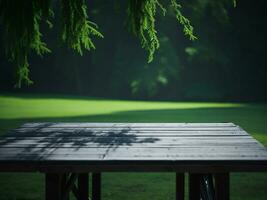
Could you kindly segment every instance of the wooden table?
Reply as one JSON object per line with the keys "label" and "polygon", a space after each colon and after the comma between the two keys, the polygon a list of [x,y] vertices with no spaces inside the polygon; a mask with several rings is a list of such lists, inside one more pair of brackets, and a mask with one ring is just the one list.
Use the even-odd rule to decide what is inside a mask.
{"label": "wooden table", "polygon": [[46,200],[61,200],[69,198],[69,192],[73,192],[78,200],[88,200],[88,174],[92,172],[92,199],[97,200],[101,199],[101,172],[176,172],[176,199],[184,199],[184,174],[189,172],[189,195],[191,200],[208,199],[229,200],[229,172],[267,171],[267,152],[265,147],[238,126],[231,123],[28,123],[0,137],[0,172],[41,172],[46,174]]}

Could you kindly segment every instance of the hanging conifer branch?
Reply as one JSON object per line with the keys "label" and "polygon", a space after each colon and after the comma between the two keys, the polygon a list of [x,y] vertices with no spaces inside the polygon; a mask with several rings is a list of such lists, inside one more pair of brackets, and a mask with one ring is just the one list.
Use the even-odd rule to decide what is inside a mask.
{"label": "hanging conifer branch", "polygon": [[[42,35],[40,31],[40,24],[43,20],[52,28],[51,18],[53,18],[53,12],[50,4],[50,0],[0,0],[0,23],[3,28],[3,40],[5,43],[5,49],[7,56],[15,65],[18,78],[17,86],[21,87],[22,83],[31,84],[32,82],[29,77],[29,69],[28,56],[31,51],[33,51],[40,56],[51,52],[46,43],[42,41]],[[93,36],[103,38],[103,35],[99,32],[96,24],[88,20],[87,8],[86,4],[87,0],[59,0],[61,7],[61,18],[62,23],[61,36],[62,40],[71,48],[82,55],[84,50],[96,49],[92,39]],[[166,10],[160,0],[129,0],[129,4],[127,9],[129,29],[140,39],[142,48],[148,51],[148,63],[153,60],[154,54],[160,45],[155,24],[157,11],[159,10],[165,16]],[[169,5],[174,11],[178,22],[182,25],[184,34],[191,40],[196,39],[190,21],[181,13],[181,5],[177,3],[177,0],[169,0]],[[236,0],[232,0],[236,6]]]}
{"label": "hanging conifer branch", "polygon": [[63,41],[67,43],[72,49],[76,51],[81,55],[83,54],[83,48],[87,50],[94,49],[95,49],[95,45],[93,43],[91,39],[91,35],[97,36],[103,39],[103,35],[96,29],[98,28],[96,24],[88,20],[87,9],[87,7],[84,1],[85,0],[61,0],[62,10],[62,23],[63,27],[62,32],[62,37]]}
{"label": "hanging conifer branch", "polygon": [[[152,61],[154,56],[155,51],[159,48],[160,44],[157,36],[157,32],[155,26],[155,22],[156,12],[158,8],[159,8],[165,16],[166,10],[162,4],[157,0],[129,0],[128,11],[127,9],[128,17],[128,22],[130,31],[140,38],[141,44],[144,49],[148,51],[148,63]],[[193,28],[190,23],[188,19],[182,15],[181,11],[181,6],[174,0],[170,0],[170,5],[174,10],[176,17],[178,21],[183,27],[184,34],[188,36],[192,40],[196,39],[196,37],[193,33]]]}
{"label": "hanging conifer branch", "polygon": [[155,28],[155,19],[157,8],[158,7],[160,8],[164,15],[166,11],[166,10],[158,0],[129,0],[128,11],[127,9],[128,17],[128,22],[130,31],[140,38],[142,48],[143,48],[149,52],[148,61],[150,63],[153,59],[154,54],[156,50],[160,47],[159,41],[157,36],[157,32]]}
{"label": "hanging conifer branch", "polygon": [[[29,69],[28,56],[31,51],[35,52],[37,55],[41,56],[52,51],[48,48],[45,42],[42,41],[42,35],[40,31],[40,25],[41,21],[45,21],[52,28],[52,24],[50,20],[53,16],[53,12],[51,9],[50,0],[0,0],[0,23],[3,28],[3,40],[5,43],[5,49],[7,56],[15,65],[18,78],[16,86],[20,88],[23,82],[28,85],[32,83],[29,77]],[[60,0],[61,5],[62,27],[62,40],[68,44],[73,49],[82,55],[84,49],[90,50],[91,49],[96,49],[92,41],[91,36],[103,37],[103,35],[97,30],[98,28],[96,24],[88,20],[87,8],[85,0]]]}
{"label": "hanging conifer branch", "polygon": [[47,19],[50,14],[49,3],[51,3],[47,0],[22,1],[18,0],[16,2],[8,0],[0,0],[0,21],[3,27],[3,31],[5,46],[5,50],[7,55],[10,60],[14,62],[17,67],[18,82],[16,86],[20,87],[23,81],[27,84],[31,84],[32,82],[29,78],[29,72],[28,55],[30,50],[34,50],[38,55],[42,55],[50,52],[45,43],[41,40],[42,34],[40,33],[39,24],[42,19]]}
{"label": "hanging conifer branch", "polygon": [[177,0],[171,0],[171,6],[174,10],[176,17],[176,18],[178,21],[183,27],[183,31],[185,36],[188,36],[190,40],[194,40],[198,38],[194,35],[193,30],[193,28],[191,24],[190,25],[190,21],[181,13],[181,10],[182,6],[175,1]]}

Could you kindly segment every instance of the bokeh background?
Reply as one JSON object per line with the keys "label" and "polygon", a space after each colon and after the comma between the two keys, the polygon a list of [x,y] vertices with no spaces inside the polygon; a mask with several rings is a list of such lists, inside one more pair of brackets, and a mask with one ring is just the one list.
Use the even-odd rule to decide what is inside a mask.
{"label": "bokeh background", "polygon": [[[34,55],[30,57],[30,77],[35,83],[29,87],[25,86],[21,89],[13,90],[16,82],[14,66],[4,57],[4,48],[0,48],[0,91],[8,92],[38,93],[84,95],[98,97],[128,99],[174,100],[183,101],[187,100],[196,101],[266,101],[267,97],[266,88],[267,73],[266,62],[267,26],[266,19],[267,3],[262,0],[255,2],[248,0],[240,0],[234,9],[232,1],[192,0],[181,1],[184,13],[191,21],[198,39],[192,43],[183,35],[182,27],[178,25],[174,15],[170,12],[164,18],[159,12],[156,24],[161,45],[160,50],[156,53],[154,61],[148,65],[146,52],[141,47],[139,40],[128,32],[126,24],[126,9],[127,1],[117,0],[100,0],[88,2],[90,19],[98,24],[101,31],[104,35],[105,39],[94,39],[97,50],[84,53],[83,57],[76,54],[59,42],[58,28],[61,22],[56,21],[58,12],[56,12],[54,28],[50,30],[45,23],[42,28],[44,39],[53,52],[41,58]],[[53,4],[57,10],[57,3]]]}

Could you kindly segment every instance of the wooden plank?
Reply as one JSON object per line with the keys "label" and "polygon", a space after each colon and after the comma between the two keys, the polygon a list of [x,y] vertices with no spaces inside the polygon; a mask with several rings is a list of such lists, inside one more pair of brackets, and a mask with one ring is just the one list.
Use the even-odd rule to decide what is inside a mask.
{"label": "wooden plank", "polygon": [[234,152],[228,151],[221,151],[223,152],[215,151],[217,152],[207,151],[203,150],[202,152],[192,151],[180,151],[182,152],[168,151],[164,152],[158,151],[145,151],[144,149],[143,153],[140,153],[140,151],[134,151],[134,148],[132,152],[132,150],[126,151],[120,151],[112,150],[108,151],[105,155],[105,158],[110,157],[125,157],[127,156],[132,157],[139,156],[143,157],[147,156],[154,157],[158,156],[163,157],[187,157],[185,156],[192,157],[196,157],[200,156],[201,157],[218,155],[218,157],[232,157],[230,156],[237,157],[243,157],[254,156],[260,158],[260,157],[265,158],[267,154],[266,150],[256,151],[252,152],[248,151],[238,151]]}
{"label": "wooden plank", "polygon": [[149,131],[146,130],[142,131],[130,131],[122,133],[119,131],[109,132],[111,131],[82,131],[78,132],[66,131],[58,131],[28,132],[27,131],[23,132],[15,132],[3,135],[0,136],[0,140],[3,139],[7,137],[18,137],[16,138],[23,137],[92,137],[115,136],[120,137],[135,136],[158,137],[156,136],[169,137],[185,137],[190,136],[188,137],[195,136],[201,137],[210,136],[228,136],[232,137],[239,136],[249,136],[246,132],[242,131],[174,131],[159,131],[157,130],[153,131]]}
{"label": "wooden plank", "polygon": [[240,128],[238,125],[225,123],[41,123],[38,125],[33,124],[35,123],[28,124],[26,123],[16,128],[32,128],[36,129],[49,128],[123,128],[136,127],[140,128],[145,127],[192,127],[226,127],[224,128],[232,127],[236,127]]}
{"label": "wooden plank", "polygon": [[187,131],[189,132],[181,131],[130,131],[126,133],[116,132],[107,132],[103,131],[97,132],[81,132],[77,133],[67,132],[60,132],[54,131],[56,132],[35,132],[29,133],[31,132],[21,133],[14,133],[2,135],[0,137],[0,141],[5,139],[6,138],[18,138],[16,139],[31,137],[60,137],[58,138],[64,137],[62,138],[71,137],[125,137],[252,137],[245,132],[235,131]]}
{"label": "wooden plank", "polygon": [[76,160],[132,160],[173,160],[171,161],[180,160],[263,160],[267,161],[267,154],[234,154],[228,153],[230,154],[224,153],[218,154],[214,153],[198,154],[189,153],[177,154],[153,154],[145,153],[141,155],[139,154],[112,154],[108,155],[100,154],[91,155],[85,154],[32,154],[29,156],[14,154],[1,155],[0,160],[32,160],[30,161],[39,160],[71,160],[69,161]]}
{"label": "wooden plank", "polygon": [[90,128],[84,127],[75,128],[75,127],[66,127],[59,128],[61,127],[56,127],[52,128],[50,126],[48,130],[48,128],[36,129],[28,129],[24,128],[16,129],[8,133],[17,132],[42,132],[61,131],[70,131],[75,129],[77,131],[75,132],[84,131],[107,131],[114,132],[119,131],[123,132],[132,131],[186,131],[235,131],[243,131],[238,127],[127,127],[123,128],[119,127],[120,128],[110,127],[112,128],[98,127],[100,128],[94,127]]}
{"label": "wooden plank", "polygon": [[64,177],[64,179],[63,183],[64,182],[63,195],[62,194],[63,199],[69,199],[70,192],[75,185],[75,182],[78,176],[77,174],[73,173],[71,173],[70,177],[66,176],[69,174],[68,173],[64,174],[63,179]]}
{"label": "wooden plank", "polygon": [[141,139],[137,141],[133,140],[122,140],[120,141],[115,139],[107,141],[103,140],[89,141],[85,139],[84,140],[62,140],[57,142],[53,141],[31,140],[18,140],[10,142],[6,142],[1,144],[0,150],[1,152],[1,148],[27,148],[31,149],[36,148],[76,148],[77,150],[80,148],[104,148],[135,147],[133,148],[141,147],[148,148],[161,147],[210,147],[223,146],[236,148],[234,147],[243,147],[252,148],[250,147],[259,148],[265,148],[264,146],[253,139],[249,140],[240,140],[242,139],[236,140],[217,140],[213,139],[205,140],[198,140],[196,139],[192,140],[188,139],[174,140],[166,139],[162,140],[154,139]]}
{"label": "wooden plank", "polygon": [[41,160],[45,161],[54,160],[59,160],[66,161],[68,160],[73,161],[73,160],[77,161],[82,160],[91,161],[102,160],[104,156],[104,154],[96,154],[92,155],[84,154],[32,154],[28,155],[20,154],[9,154],[5,155],[0,155],[0,162],[3,161],[36,161],[36,162]]}
{"label": "wooden plank", "polygon": [[201,146],[205,147],[221,145],[231,146],[235,147],[247,145],[264,148],[262,144],[251,138],[244,138],[240,137],[230,138],[226,138],[222,137],[214,138],[209,137],[203,138],[192,137],[188,138],[187,137],[181,138],[157,137],[153,138],[148,137],[126,138],[128,137],[121,138],[113,137],[109,138],[98,137],[94,138],[64,138],[60,139],[46,138],[40,139],[42,138],[12,139],[8,139],[1,143],[0,153],[2,148],[15,147],[35,148],[40,147],[54,148],[59,147],[72,147],[77,149],[84,147],[119,147],[132,146],[130,147],[141,146],[171,146]]}
{"label": "wooden plank", "polygon": [[61,183],[63,188],[62,189],[62,199],[65,200],[69,200],[70,199],[69,192],[70,191],[66,191],[66,187],[68,178],[68,173],[64,173],[62,176],[62,183]]}
{"label": "wooden plank", "polygon": [[140,127],[147,126],[155,126],[157,127],[168,126],[212,126],[236,126],[235,124],[231,123],[91,123],[93,122],[87,123],[56,123],[45,122],[41,123],[26,123],[20,127],[33,127],[37,128],[50,127],[114,127],[114,126],[118,127],[123,126],[121,127],[130,126],[142,126]]}
{"label": "wooden plank", "polygon": [[97,131],[101,130],[106,131],[110,130],[113,131],[124,130],[122,131],[139,130],[151,130],[155,131],[160,130],[171,130],[169,131],[178,130],[190,131],[195,130],[216,130],[223,131],[221,130],[231,131],[229,130],[236,131],[243,131],[243,129],[237,126],[227,126],[229,127],[221,126],[170,126],[166,126],[162,125],[156,126],[123,126],[125,127],[121,126],[120,127],[116,126],[107,127],[103,126],[95,127],[94,126],[90,127],[81,125],[82,126],[62,126],[64,127],[56,126],[50,126],[39,128],[25,127],[21,127],[14,129],[8,132],[34,132],[41,131],[39,132],[51,131],[74,131],[72,130],[79,131]]}
{"label": "wooden plank", "polygon": [[[31,161],[33,165],[34,161],[36,165],[37,163],[37,161],[41,158],[39,154],[27,154],[29,155],[25,154],[26,155],[22,154],[18,155],[19,154],[8,154],[4,155],[0,155],[0,162],[5,161],[21,161],[21,162],[26,160],[27,161]],[[22,165],[24,164],[22,163],[21,163]]]}
{"label": "wooden plank", "polygon": [[101,173],[92,173],[92,200],[101,200]]}
{"label": "wooden plank", "polygon": [[184,200],[185,196],[184,193],[185,195],[185,177],[184,173],[176,173],[176,200]]}
{"label": "wooden plank", "polygon": [[199,174],[194,174],[190,173],[189,176],[189,200],[200,200],[200,181],[201,175]]}
{"label": "wooden plank", "polygon": [[88,143],[81,145],[69,143],[56,143],[52,145],[50,144],[52,143],[25,143],[21,142],[23,143],[7,144],[1,146],[4,148],[78,148],[76,149],[83,148],[115,148],[124,147],[145,148],[171,148],[184,147],[182,148],[198,147],[200,148],[205,146],[212,147],[244,147],[251,148],[264,147],[255,142],[241,142],[237,143],[233,142],[219,142],[209,142],[201,143],[201,144],[196,142],[184,143],[177,143],[173,144],[167,143],[124,143],[119,145],[115,143],[104,144]]}
{"label": "wooden plank", "polygon": [[152,155],[148,154],[144,155],[109,155],[104,157],[104,155],[95,155],[77,154],[79,155],[71,154],[59,154],[61,155],[53,154],[41,155],[37,154],[37,155],[26,156],[8,155],[0,157],[0,161],[45,161],[43,162],[52,161],[70,161],[83,162],[92,161],[90,162],[99,161],[131,161],[135,162],[140,161],[157,161],[159,162],[170,161],[174,162],[177,161],[181,162],[186,161],[251,161],[261,161],[266,163],[267,159],[267,155],[232,155],[222,154],[218,155],[214,154],[208,154],[202,155],[188,154],[178,155],[180,154],[168,155]]}
{"label": "wooden plank", "polygon": [[87,173],[83,173],[78,175],[78,190],[79,196],[78,200],[88,200],[89,194],[89,178]]}
{"label": "wooden plank", "polygon": [[186,129],[186,127],[180,128],[175,128],[173,127],[169,128],[165,128],[161,127],[161,129],[151,127],[143,128],[115,128],[80,128],[76,127],[78,128],[44,128],[40,129],[30,128],[20,128],[11,130],[6,133],[41,133],[62,132],[70,133],[89,132],[117,132],[128,132],[133,131],[140,132],[138,131],[150,132],[178,132],[183,132],[187,133],[192,132],[208,132],[212,131],[221,132],[245,132],[244,130],[237,128],[233,128],[229,129],[225,128],[215,129],[217,128],[212,129],[210,128],[206,130],[203,128],[192,128]]}
{"label": "wooden plank", "polygon": [[[81,145],[63,144],[57,144],[52,147],[48,144],[38,144],[34,145],[28,144],[8,144],[3,147],[7,149],[11,148],[24,149],[38,148],[43,149],[47,149],[46,151],[50,151],[49,149],[51,148],[62,149],[69,149],[74,148],[78,150],[83,148],[86,149],[100,149],[100,151],[102,151],[101,149],[113,150],[118,149],[128,148],[137,149],[169,149],[182,148],[186,149],[193,148],[191,149],[197,148],[201,149],[206,147],[204,146],[206,145],[210,148],[214,148],[218,147],[218,151],[219,149],[236,148],[240,148],[245,149],[243,148],[252,149],[250,150],[261,148],[257,144],[253,143],[236,144],[232,143],[207,143],[199,144],[195,143],[185,144],[164,144],[166,143],[158,144],[151,144],[147,143],[137,144],[126,144],[118,145],[114,144],[104,145],[93,144],[80,146]],[[27,151],[17,150],[23,153],[24,151],[27,155]],[[4,150],[1,154],[5,154]]]}
{"label": "wooden plank", "polygon": [[72,187],[72,192],[76,199],[79,199],[79,192],[76,186],[74,184],[74,187]]}
{"label": "wooden plank", "polygon": [[194,137],[196,136],[188,137],[148,137],[142,136],[138,137],[134,136],[130,137],[118,137],[109,136],[105,137],[28,137],[22,138],[12,137],[8,137],[0,140],[0,146],[7,144],[18,143],[47,143],[55,144],[60,143],[76,143],[82,145],[86,143],[98,143],[96,144],[102,143],[106,144],[113,143],[151,143],[166,142],[170,144],[180,142],[178,143],[196,142],[200,143],[205,142],[216,142],[220,143],[229,142],[251,142],[260,143],[254,139],[250,136],[242,136],[236,137],[222,136],[210,137],[212,136],[202,137]]}
{"label": "wooden plank", "polygon": [[[265,161],[267,160],[267,156],[266,155],[262,156],[252,155],[241,155],[243,156],[235,155],[227,155],[223,154],[216,156],[216,154],[210,155],[196,155],[192,154],[193,155],[164,155],[158,156],[144,155],[126,156],[128,155],[122,156],[108,156],[104,157],[105,162],[106,161],[139,161],[137,160],[144,161],[174,161],[202,161],[200,160],[207,161],[250,161],[248,160],[254,161],[252,160],[259,161]],[[75,157],[70,155],[65,155],[68,157],[62,158],[59,156],[49,156],[44,158],[46,159],[53,160],[57,160],[61,159],[63,160],[68,158],[69,159],[71,158],[81,160],[87,160],[87,157],[83,155],[79,155],[79,157]]]}
{"label": "wooden plank", "polygon": [[214,175],[215,183],[215,194],[216,200],[229,200],[230,198],[230,192],[229,173],[217,173]]}
{"label": "wooden plank", "polygon": [[50,140],[38,140],[30,139],[6,142],[0,146],[4,148],[9,147],[15,147],[26,146],[34,148],[35,147],[41,147],[43,146],[48,148],[59,147],[97,147],[101,146],[103,147],[107,147],[132,146],[149,146],[147,147],[154,146],[170,146],[168,147],[175,146],[214,146],[218,145],[234,146],[238,147],[239,146],[249,145],[257,147],[263,147],[257,141],[248,139],[232,139],[227,140],[209,139],[204,140],[204,139],[200,140],[196,139],[171,139],[165,138],[161,139],[155,138],[142,139],[138,140],[134,139],[120,139],[115,138],[111,139],[99,139],[93,140],[89,139],[65,140],[60,140],[56,141]]}
{"label": "wooden plank", "polygon": [[[103,161],[103,165],[105,160],[106,161],[116,161],[118,162],[130,161],[134,162],[132,163],[146,161],[144,162],[155,161],[164,163],[166,161],[172,161],[173,163],[168,163],[172,166],[174,162],[177,162],[181,163],[181,164],[185,161],[194,161],[198,162],[203,161],[243,161],[247,162],[252,161],[259,161],[259,165],[261,161],[263,163],[261,164],[266,164],[267,158],[267,157],[261,157],[261,158],[254,156],[245,156],[241,157],[237,156],[232,156],[220,155],[220,157],[215,156],[217,155],[193,156],[187,156],[189,155],[183,156],[158,156],[156,157],[147,155],[141,156],[134,156],[128,157],[124,156],[116,157],[111,157],[111,156],[103,158],[99,157],[89,157],[86,155],[70,155],[68,154],[64,155],[48,155],[40,157],[38,159],[48,163],[51,162],[56,161],[60,162],[64,164],[68,163],[68,161],[77,164],[92,163],[100,161]],[[31,163],[32,159],[28,157],[19,158],[19,159],[15,156],[8,156],[1,158],[0,157],[0,161],[5,161],[4,163],[9,161],[11,162],[18,161],[17,164],[20,161],[26,162],[27,161]],[[22,162],[19,163],[23,164]]]}
{"label": "wooden plank", "polygon": [[80,173],[95,172],[178,172],[183,173],[187,172],[192,173],[223,173],[231,171],[232,172],[267,172],[267,162],[247,160],[243,161],[236,161],[238,160],[228,161],[227,160],[217,161],[212,160],[206,161],[202,160],[192,161],[193,160],[187,161],[183,160],[178,162],[167,160],[155,161],[151,160],[147,161],[123,161],[107,161],[95,162],[71,162],[67,161],[66,163],[58,162],[42,162],[39,168],[40,171],[45,172],[66,172],[75,171]]}
{"label": "wooden plank", "polygon": [[78,173],[99,172],[178,172],[183,173],[187,172],[194,173],[223,173],[231,171],[232,172],[267,172],[267,161],[257,160],[211,160],[187,160],[176,160],[178,161],[170,160],[134,160],[104,161],[97,161],[93,160],[89,161],[83,160],[79,160],[73,161],[69,160],[61,161],[53,160],[51,161],[39,161],[37,166],[36,164],[30,161],[17,161],[6,161],[0,162],[0,171],[9,172],[28,172],[61,173],[67,173],[74,172]]}
{"label": "wooden plank", "polygon": [[237,140],[241,139],[243,140],[247,139],[256,141],[252,136],[246,135],[232,135],[230,136],[214,135],[202,137],[201,135],[197,136],[193,135],[188,135],[182,136],[184,135],[173,137],[174,136],[167,137],[163,135],[153,135],[152,137],[148,136],[131,134],[133,135],[122,135],[110,134],[108,135],[92,135],[81,137],[65,136],[67,137],[49,136],[29,136],[21,137],[11,136],[1,137],[0,140],[0,144],[4,144],[5,142],[9,142],[25,140],[47,141],[52,141],[56,142],[61,141],[71,141],[69,140],[75,141],[84,140],[88,141],[109,140],[118,140],[141,139],[151,139],[170,140],[195,140],[193,139],[200,140],[220,140],[222,139],[227,141],[228,140]]}
{"label": "wooden plank", "polygon": [[103,147],[109,148],[126,147],[146,147],[150,148],[157,147],[203,147],[207,146],[208,147],[221,146],[240,147],[244,146],[251,147],[264,147],[256,142],[252,141],[216,141],[208,140],[210,141],[193,141],[187,140],[189,141],[180,141],[171,143],[167,141],[145,142],[129,142],[125,141],[125,142],[121,141],[120,143],[116,142],[112,142],[112,141],[104,143],[104,142],[100,143],[92,142],[81,142],[81,144],[79,144],[75,142],[59,142],[55,143],[45,142],[23,141],[19,141],[2,145],[2,148],[16,147],[33,148],[40,148],[44,147],[49,148],[76,148],[78,149],[84,147],[84,148]]}
{"label": "wooden plank", "polygon": [[212,175],[210,174],[202,174],[200,183],[201,199],[208,200],[215,200],[214,188],[213,179]]}
{"label": "wooden plank", "polygon": [[86,147],[78,148],[52,148],[54,147],[48,148],[0,148],[0,155],[17,154],[23,154],[27,155],[40,153],[41,154],[51,154],[51,153],[60,155],[61,154],[87,154],[87,155],[116,153],[123,154],[149,154],[147,153],[156,154],[186,154],[190,153],[191,154],[195,153],[198,154],[208,153],[212,153],[239,154],[237,153],[244,154],[267,154],[267,150],[262,147],[248,147],[244,146],[240,147],[207,147],[201,146],[203,147],[174,147],[170,148],[160,147],[151,148],[143,147],[121,147],[115,148],[111,147],[105,148],[101,147],[95,148],[84,148]]}

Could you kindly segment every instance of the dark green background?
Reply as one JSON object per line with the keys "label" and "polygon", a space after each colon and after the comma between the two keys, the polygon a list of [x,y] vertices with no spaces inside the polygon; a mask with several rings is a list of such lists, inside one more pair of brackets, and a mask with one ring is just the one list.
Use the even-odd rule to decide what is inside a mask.
{"label": "dark green background", "polygon": [[60,25],[56,20],[59,13],[55,12],[54,28],[50,31],[46,24],[42,26],[44,39],[53,52],[53,53],[40,58],[32,54],[30,60],[30,76],[35,83],[29,87],[25,86],[20,89],[13,89],[16,80],[14,66],[8,62],[4,55],[3,44],[0,50],[0,92],[6,92],[74,94],[113,98],[132,99],[215,101],[266,101],[267,77],[266,61],[267,27],[266,19],[267,13],[267,3],[263,0],[254,1],[248,0],[240,0],[235,9],[230,1],[222,0],[218,1],[208,0],[184,0],[180,1],[183,6],[183,12],[190,19],[199,40],[192,42],[184,37],[182,30],[171,13],[164,17],[159,12],[156,23],[161,44],[161,49],[156,53],[154,61],[147,65],[147,54],[141,47],[139,40],[127,31],[126,22],[126,0],[100,0],[96,1],[89,1],[90,18],[97,23],[105,39],[94,39],[97,49],[94,51],[86,52],[83,57],[77,55],[59,42],[57,30]]}

